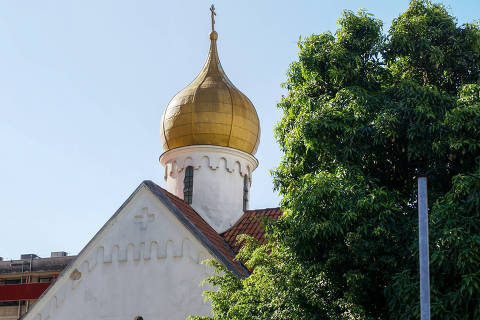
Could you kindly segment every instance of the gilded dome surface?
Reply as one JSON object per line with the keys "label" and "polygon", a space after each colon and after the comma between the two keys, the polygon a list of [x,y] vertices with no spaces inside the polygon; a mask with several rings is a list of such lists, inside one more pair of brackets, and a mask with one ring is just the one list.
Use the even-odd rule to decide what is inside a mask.
{"label": "gilded dome surface", "polygon": [[185,88],[178,93],[169,103],[162,117],[161,124],[161,137],[164,150],[167,151],[175,148],[193,145],[212,145],[230,147],[253,155],[258,147],[260,134],[259,118],[253,105],[247,97],[231,83],[221,66],[217,51],[216,42],[218,35],[213,30],[210,34],[210,48],[207,61],[197,77]]}

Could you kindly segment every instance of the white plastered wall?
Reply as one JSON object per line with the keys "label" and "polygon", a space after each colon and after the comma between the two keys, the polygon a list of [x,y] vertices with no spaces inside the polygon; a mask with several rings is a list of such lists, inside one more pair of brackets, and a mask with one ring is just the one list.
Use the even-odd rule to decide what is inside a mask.
{"label": "white plastered wall", "polygon": [[248,177],[248,184],[250,189],[252,173],[258,165],[258,161],[252,155],[232,148],[206,145],[196,145],[169,150],[160,156],[160,161],[165,170],[166,189],[183,200],[185,168],[189,166],[194,168],[192,206],[219,234],[233,226],[243,214],[244,175]]}
{"label": "white plastered wall", "polygon": [[91,320],[100,319],[133,320],[138,316],[142,316],[144,320],[176,320],[185,319],[189,314],[208,315],[211,309],[202,296],[202,292],[208,288],[199,286],[209,273],[208,267],[200,262],[213,257],[203,246],[149,190],[143,186],[126,205],[92,240],[73,263],[32,308],[24,318],[26,320]]}

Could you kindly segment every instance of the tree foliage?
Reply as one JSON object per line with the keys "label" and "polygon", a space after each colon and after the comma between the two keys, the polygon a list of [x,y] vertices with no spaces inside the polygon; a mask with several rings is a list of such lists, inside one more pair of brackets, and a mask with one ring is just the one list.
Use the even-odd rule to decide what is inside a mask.
{"label": "tree foliage", "polygon": [[282,163],[273,171],[275,186],[282,196],[283,217],[267,227],[270,243],[265,246],[255,245],[253,240],[248,241],[239,258],[254,271],[247,279],[238,279],[217,264],[219,274],[208,280],[220,290],[206,293],[213,306],[213,317],[204,319],[419,319],[418,242],[416,176],[434,168],[429,180],[430,233],[432,312],[433,319],[480,319],[480,29],[478,24],[459,25],[443,5],[417,0],[411,0],[408,10],[394,20],[386,35],[382,34],[382,22],[364,11],[342,13],[337,32],[310,36],[299,42],[299,59],[290,66],[284,86],[288,91],[278,105],[284,114],[276,129],[276,136],[283,152]]}

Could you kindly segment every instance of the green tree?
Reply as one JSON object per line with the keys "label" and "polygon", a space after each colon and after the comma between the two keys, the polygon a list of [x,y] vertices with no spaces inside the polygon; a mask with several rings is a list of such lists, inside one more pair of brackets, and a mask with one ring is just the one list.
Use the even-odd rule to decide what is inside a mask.
{"label": "green tree", "polygon": [[419,319],[418,239],[416,195],[416,176],[433,168],[441,168],[429,181],[432,319],[480,319],[480,28],[478,24],[459,25],[443,6],[426,1],[412,0],[407,11],[394,20],[386,36],[382,32],[382,23],[366,12],[345,11],[340,19],[338,32],[310,36],[299,42],[299,59],[290,66],[284,86],[289,92],[278,105],[284,115],[276,128],[276,136],[284,155],[280,166],[273,171],[275,186],[282,196],[283,217],[266,227],[270,243],[262,247],[250,239],[239,257],[253,272],[247,279],[238,279],[217,264],[217,274],[208,280],[220,289],[206,293],[213,306],[213,317],[204,319]]}

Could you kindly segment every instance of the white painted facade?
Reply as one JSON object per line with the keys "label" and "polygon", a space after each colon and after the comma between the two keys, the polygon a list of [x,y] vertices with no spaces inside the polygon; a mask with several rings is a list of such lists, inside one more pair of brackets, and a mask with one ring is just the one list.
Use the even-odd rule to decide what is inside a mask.
{"label": "white painted facade", "polygon": [[199,285],[208,275],[208,267],[200,263],[203,259],[213,258],[212,254],[172,212],[164,203],[142,184],[132,196],[105,225],[82,251],[70,266],[66,268],[56,281],[32,307],[22,319],[27,320],[94,320],[98,319],[133,320],[139,315],[145,320],[184,320],[190,314],[207,315],[211,312],[210,305],[203,300],[202,293],[206,288]]}
{"label": "white painted facade", "polygon": [[[244,179],[247,175],[249,190],[252,182],[252,172],[258,167],[258,162],[255,157],[247,153],[232,148],[209,145],[195,145],[169,150],[160,156],[160,161],[165,170],[166,190],[180,198],[184,199],[184,180],[186,167],[190,166],[194,167],[193,184],[193,195],[191,205],[202,218],[220,234],[234,225],[243,214]],[[251,192],[247,192],[248,198]]]}

